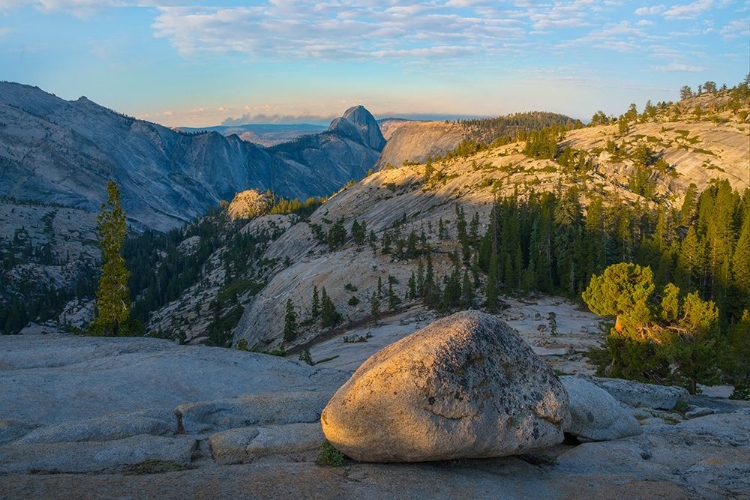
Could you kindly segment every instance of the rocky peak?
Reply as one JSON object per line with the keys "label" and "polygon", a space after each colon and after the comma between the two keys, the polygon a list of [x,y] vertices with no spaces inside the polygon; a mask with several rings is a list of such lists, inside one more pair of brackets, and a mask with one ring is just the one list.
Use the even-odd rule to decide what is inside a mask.
{"label": "rocky peak", "polygon": [[369,147],[378,151],[382,150],[386,142],[376,121],[370,112],[362,106],[357,106],[347,109],[343,116],[335,119],[331,124],[328,131],[335,133],[362,143]]}

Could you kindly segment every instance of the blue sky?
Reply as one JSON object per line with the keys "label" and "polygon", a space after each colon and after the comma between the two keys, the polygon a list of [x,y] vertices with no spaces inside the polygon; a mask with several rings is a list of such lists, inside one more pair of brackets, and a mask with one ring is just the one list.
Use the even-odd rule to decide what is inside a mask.
{"label": "blue sky", "polygon": [[220,0],[0,0],[0,79],[34,85],[69,100],[83,95],[109,108],[166,125],[207,126],[229,121],[313,121],[339,116],[348,106],[363,104],[378,117],[422,113],[493,116],[520,111],[547,110],[587,119],[597,110],[620,115],[632,101],[641,108],[646,101],[677,100],[681,85],[694,87],[708,80],[733,86],[750,73],[750,0],[703,0],[674,2],[606,1],[529,1],[435,0],[425,3],[399,0],[248,1]]}

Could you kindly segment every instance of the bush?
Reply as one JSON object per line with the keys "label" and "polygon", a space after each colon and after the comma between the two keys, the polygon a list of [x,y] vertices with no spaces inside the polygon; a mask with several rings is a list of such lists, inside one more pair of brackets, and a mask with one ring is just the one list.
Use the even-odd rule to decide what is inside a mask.
{"label": "bush", "polygon": [[346,459],[344,454],[339,451],[327,440],[322,444],[320,453],[315,463],[320,466],[327,466],[338,467],[344,465]]}

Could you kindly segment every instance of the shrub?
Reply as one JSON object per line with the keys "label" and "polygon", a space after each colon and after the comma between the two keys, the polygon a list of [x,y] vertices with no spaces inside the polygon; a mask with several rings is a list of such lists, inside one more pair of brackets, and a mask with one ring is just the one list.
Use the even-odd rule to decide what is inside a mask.
{"label": "shrub", "polygon": [[322,443],[320,452],[316,461],[316,464],[320,466],[327,466],[338,467],[344,465],[346,459],[344,454],[339,451],[327,440]]}

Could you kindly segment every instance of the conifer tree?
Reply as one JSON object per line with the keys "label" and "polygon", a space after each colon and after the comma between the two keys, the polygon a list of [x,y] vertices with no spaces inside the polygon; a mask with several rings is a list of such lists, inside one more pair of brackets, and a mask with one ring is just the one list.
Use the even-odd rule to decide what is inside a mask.
{"label": "conifer tree", "polygon": [[424,266],[421,258],[418,263],[417,273],[416,280],[416,292],[417,296],[423,298],[424,296],[424,281],[425,283]]}
{"label": "conifer tree", "polygon": [[115,336],[127,334],[130,309],[129,292],[127,282],[129,275],[122,252],[122,248],[127,234],[126,216],[121,204],[121,195],[114,181],[110,181],[107,186],[108,196],[107,204],[101,204],[101,213],[97,216],[99,241],[102,252],[102,261],[101,274],[96,295],[96,317],[89,326],[89,332],[94,335]]}
{"label": "conifer tree", "polygon": [[341,315],[336,310],[335,306],[326,291],[324,286],[321,291],[321,326],[326,327],[335,326],[341,319]]}
{"label": "conifer tree", "polygon": [[284,327],[284,341],[287,342],[293,341],[297,337],[298,331],[297,319],[297,315],[294,308],[293,302],[288,298],[286,305],[286,309]]}
{"label": "conifer tree", "polygon": [[416,279],[414,271],[412,271],[408,282],[407,300],[415,300],[417,296],[416,285]]}
{"label": "conifer tree", "polygon": [[494,313],[498,312],[498,299],[499,297],[497,279],[497,261],[493,259],[490,264],[489,270],[486,283],[485,296],[485,307],[489,313]]}
{"label": "conifer tree", "polygon": [[461,289],[462,289],[462,300],[464,308],[471,309],[474,307],[474,301],[475,297],[474,288],[471,279],[469,278],[469,274],[467,270],[464,270],[463,281]]}
{"label": "conifer tree", "polygon": [[732,267],[734,284],[738,292],[739,303],[740,307],[750,307],[750,211],[746,211],[745,218],[743,222],[735,248],[732,260]]}
{"label": "conifer tree", "polygon": [[380,316],[380,306],[381,304],[379,295],[377,291],[374,291],[371,296],[370,301],[371,311],[371,315],[376,321]]}

